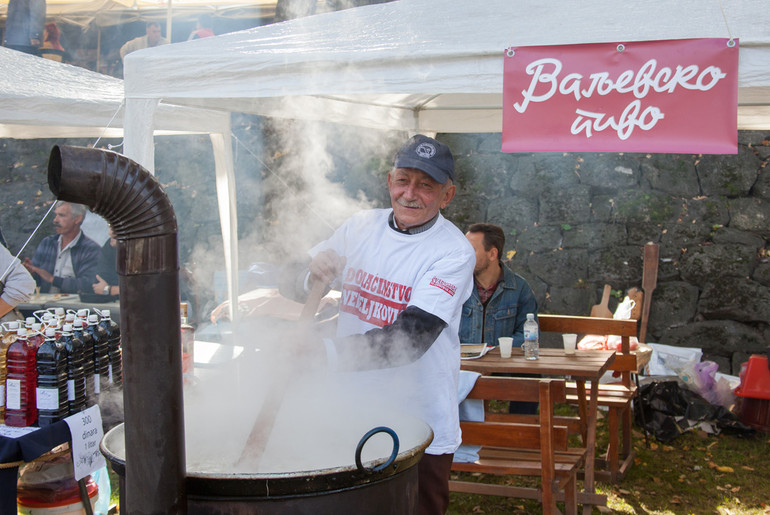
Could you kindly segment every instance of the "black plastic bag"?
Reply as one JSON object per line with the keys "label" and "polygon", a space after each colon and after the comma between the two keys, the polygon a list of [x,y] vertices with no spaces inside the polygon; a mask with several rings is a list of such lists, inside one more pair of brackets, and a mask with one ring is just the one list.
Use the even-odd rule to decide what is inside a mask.
{"label": "black plastic bag", "polygon": [[739,421],[736,415],[721,406],[711,404],[698,394],[682,386],[676,381],[650,382],[639,389],[634,405],[635,423],[664,443],[670,442],[682,433],[701,422],[713,422],[718,430],[741,437],[750,437],[756,434],[755,430]]}

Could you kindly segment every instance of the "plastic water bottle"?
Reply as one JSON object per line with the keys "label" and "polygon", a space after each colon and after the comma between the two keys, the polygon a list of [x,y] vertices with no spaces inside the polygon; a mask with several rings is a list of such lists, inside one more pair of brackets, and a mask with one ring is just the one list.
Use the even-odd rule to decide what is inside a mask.
{"label": "plastic water bottle", "polygon": [[525,358],[529,360],[535,360],[539,359],[539,328],[537,322],[535,321],[533,312],[526,315],[527,319],[523,325],[524,337],[524,343],[523,345]]}

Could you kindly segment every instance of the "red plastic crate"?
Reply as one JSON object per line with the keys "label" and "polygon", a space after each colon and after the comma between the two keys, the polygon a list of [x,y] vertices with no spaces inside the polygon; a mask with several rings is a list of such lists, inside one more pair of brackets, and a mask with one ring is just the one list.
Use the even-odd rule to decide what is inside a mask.
{"label": "red plastic crate", "polygon": [[748,398],[761,399],[770,400],[770,369],[768,369],[768,357],[759,355],[751,355],[744,369],[740,372],[741,383],[733,392],[738,396]]}

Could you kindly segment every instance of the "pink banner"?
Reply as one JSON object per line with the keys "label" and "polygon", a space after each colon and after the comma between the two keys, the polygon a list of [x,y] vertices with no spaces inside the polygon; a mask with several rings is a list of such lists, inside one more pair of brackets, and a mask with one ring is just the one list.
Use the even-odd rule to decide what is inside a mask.
{"label": "pink banner", "polygon": [[539,152],[564,151],[737,154],[737,101],[738,41],[725,39],[678,40],[529,47],[513,47],[507,50],[504,63],[503,128],[502,148],[503,152]]}

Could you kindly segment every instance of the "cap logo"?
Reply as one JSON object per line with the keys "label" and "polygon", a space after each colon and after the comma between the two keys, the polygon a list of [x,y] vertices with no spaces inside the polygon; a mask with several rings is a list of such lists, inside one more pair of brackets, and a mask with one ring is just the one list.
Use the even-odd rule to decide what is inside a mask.
{"label": "cap logo", "polygon": [[430,159],[436,154],[436,150],[435,146],[429,143],[423,142],[416,147],[415,152],[418,156],[426,159]]}

